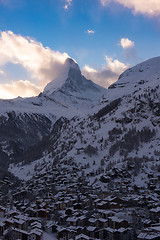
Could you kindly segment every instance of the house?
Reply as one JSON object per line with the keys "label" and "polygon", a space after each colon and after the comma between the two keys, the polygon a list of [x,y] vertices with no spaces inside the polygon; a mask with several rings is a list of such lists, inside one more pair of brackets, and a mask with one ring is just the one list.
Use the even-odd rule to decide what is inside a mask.
{"label": "house", "polygon": [[158,222],[158,221],[160,217],[160,207],[156,207],[158,208],[154,208],[150,209],[150,214],[151,220],[152,220],[156,222]]}
{"label": "house", "polygon": [[101,229],[96,231],[95,232],[94,237],[97,239],[108,239],[108,233],[107,229]]}
{"label": "house", "polygon": [[157,236],[143,232],[142,232],[137,236],[137,240],[149,240],[147,239],[154,240],[159,240],[160,238]]}
{"label": "house", "polygon": [[78,218],[77,218],[73,216],[74,217],[68,217],[66,220],[67,226],[77,226]]}
{"label": "house", "polygon": [[92,239],[96,238],[95,237],[95,233],[97,229],[97,228],[92,226],[88,226],[86,229],[86,232],[88,236]]}
{"label": "house", "polygon": [[31,230],[31,231],[28,235],[28,239],[26,240],[41,240],[43,232],[42,230],[38,229],[35,229]]}
{"label": "house", "polygon": [[90,236],[89,238],[88,236],[84,234],[79,234],[81,235],[76,236],[75,240],[90,240]]}
{"label": "house", "polygon": [[[27,232],[23,230],[11,227],[4,231],[4,238],[7,239],[18,240],[16,239],[24,240],[28,240],[28,232]],[[37,240],[36,238],[35,240]]]}
{"label": "house", "polygon": [[57,239],[59,240],[64,239],[62,240],[67,240],[70,238],[68,236],[70,231],[66,228],[61,228],[63,229],[58,230],[57,235]]}
{"label": "house", "polygon": [[45,229],[47,233],[56,233],[57,231],[57,229],[58,225],[54,223],[50,223],[52,224],[48,224],[45,228]]}
{"label": "house", "polygon": [[11,219],[6,219],[4,222],[4,229],[5,229],[9,228],[13,226],[14,221],[10,218]]}
{"label": "house", "polygon": [[107,219],[99,218],[97,221],[97,226],[99,229],[108,227],[108,220]]}
{"label": "house", "polygon": [[140,240],[149,240],[147,239],[155,240],[159,240],[160,238],[160,223],[158,224],[156,224],[150,227],[145,229],[138,235],[137,239]]}
{"label": "house", "polygon": [[[127,228],[123,228],[115,229],[109,227],[105,229],[107,232],[106,236],[107,238],[109,240],[117,239],[118,240],[127,240],[136,239],[131,237],[134,235],[132,233],[132,229]],[[106,238],[102,238],[105,239],[106,239]]]}
{"label": "house", "polygon": [[126,228],[128,227],[128,222],[125,220],[119,218],[115,216],[111,217],[109,217],[108,220],[108,226],[113,229]]}

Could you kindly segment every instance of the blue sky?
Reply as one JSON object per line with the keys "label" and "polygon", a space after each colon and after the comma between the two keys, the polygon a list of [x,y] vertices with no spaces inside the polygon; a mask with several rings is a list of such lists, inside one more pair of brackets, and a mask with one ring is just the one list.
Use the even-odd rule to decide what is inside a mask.
{"label": "blue sky", "polygon": [[[61,54],[64,59],[68,55],[77,61],[85,75],[105,87],[117,79],[118,75],[129,66],[132,66],[144,60],[160,55],[160,7],[157,0],[148,0],[147,2],[143,0],[129,0],[127,4],[125,0],[25,0],[0,0],[0,29],[1,33],[0,42],[0,49],[5,49],[5,51],[0,50],[0,98],[14,97],[18,95],[25,96],[36,95],[45,85],[49,81],[58,76],[58,71],[54,75],[55,61],[58,60],[59,66],[64,63],[59,58]],[[46,57],[51,58],[51,72],[47,65],[48,61],[46,59],[46,77],[41,75],[42,69],[42,61],[33,69],[34,62],[31,67],[25,58],[33,58],[31,62],[42,57],[45,61],[44,53]],[[30,54],[36,50],[39,45],[39,58],[37,51],[35,57]],[[26,51],[19,49],[20,40]],[[60,54],[57,59],[56,51]],[[48,46],[48,51],[45,50]],[[61,71],[61,66],[58,70]],[[41,56],[41,49],[43,53]]]}

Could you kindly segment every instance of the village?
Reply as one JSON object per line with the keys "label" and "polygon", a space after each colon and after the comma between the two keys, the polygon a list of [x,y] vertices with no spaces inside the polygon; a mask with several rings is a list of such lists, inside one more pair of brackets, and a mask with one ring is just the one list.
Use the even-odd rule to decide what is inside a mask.
{"label": "village", "polygon": [[[72,162],[71,166],[59,164],[45,171],[40,171],[43,166],[38,166],[36,173],[31,180],[21,183],[18,188],[13,189],[12,184],[8,178],[1,181],[0,214],[0,239],[17,240],[43,240],[45,232],[53,239],[63,239],[67,240],[71,239],[82,240],[96,239],[119,240],[144,240],[151,239],[156,240],[160,239],[160,185],[159,187],[160,174],[155,177],[150,172],[149,179],[150,183],[148,189],[142,189],[137,186],[132,187],[130,179],[131,177],[129,173],[118,181],[114,182],[115,178],[122,174],[124,175],[128,173],[123,169],[112,168],[112,174],[107,176],[102,174],[99,175],[101,184],[106,186],[106,190],[102,190],[98,185],[91,183],[88,179],[93,173],[87,173],[81,169],[76,163]],[[4,188],[9,188],[7,196],[5,191],[3,192]]]}

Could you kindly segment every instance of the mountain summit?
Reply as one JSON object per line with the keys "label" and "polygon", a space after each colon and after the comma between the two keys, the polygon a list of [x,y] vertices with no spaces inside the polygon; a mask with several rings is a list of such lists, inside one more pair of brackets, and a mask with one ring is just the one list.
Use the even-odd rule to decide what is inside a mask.
{"label": "mountain summit", "polygon": [[45,88],[43,94],[45,95],[53,98],[58,97],[59,94],[63,95],[62,98],[66,97],[65,96],[77,98],[80,100],[82,99],[89,100],[96,100],[101,98],[104,93],[107,90],[94,83],[90,80],[87,80],[81,73],[80,69],[78,65],[73,59],[69,58],[67,58],[64,65],[64,70],[60,76],[49,83],[48,84]]}
{"label": "mountain summit", "polygon": [[128,94],[132,94],[133,92],[139,94],[143,94],[144,90],[150,88],[155,88],[158,84],[159,86],[160,76],[160,57],[157,57],[150,59],[139,64],[133,67],[128,69],[121,74],[116,82],[109,86],[109,88],[106,93],[106,97],[108,100],[112,100],[116,98],[116,96],[122,97]]}
{"label": "mountain summit", "polygon": [[111,86],[110,88],[119,87],[124,87],[125,85],[136,84],[140,83],[141,84],[148,83],[149,85],[154,83],[155,84],[157,83],[160,78],[160,57],[157,57],[150,59],[139,64],[133,67],[128,69],[122,73],[119,77],[118,81],[112,85]]}

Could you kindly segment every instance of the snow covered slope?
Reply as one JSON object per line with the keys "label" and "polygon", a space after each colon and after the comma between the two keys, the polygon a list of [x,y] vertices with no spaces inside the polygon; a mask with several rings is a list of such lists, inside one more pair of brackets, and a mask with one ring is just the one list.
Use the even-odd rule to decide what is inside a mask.
{"label": "snow covered slope", "polygon": [[[25,163],[30,159],[30,165],[13,166],[10,171],[16,175],[31,178],[37,173],[36,166],[38,166],[38,173],[44,172],[48,169],[52,169],[55,165],[60,167],[66,165],[70,166],[72,162],[76,162],[86,175],[94,187],[109,188],[117,190],[118,182],[127,178],[131,188],[135,185],[146,189],[150,183],[148,176],[149,172],[152,175],[157,176],[159,167],[159,159],[160,153],[159,149],[160,129],[160,86],[159,82],[160,72],[160,58],[155,58],[140,64],[128,70],[121,75],[118,81],[109,88],[98,106],[93,109],[95,113],[91,112],[88,116],[77,116],[70,119],[62,118],[58,120],[54,126],[54,130],[45,140],[46,146],[41,142],[35,146],[40,156],[33,156],[33,152],[26,152],[23,156]],[[52,97],[59,92],[58,88],[54,94],[46,89],[44,92]],[[112,178],[113,175],[112,184],[104,179]],[[33,169],[30,175],[27,169]],[[75,91],[72,91],[74,96]]]}
{"label": "snow covered slope", "polygon": [[153,88],[160,83],[160,57],[156,57],[139,64],[134,67],[130,68],[124,72],[120,75],[118,81],[113,84],[108,88],[111,90],[107,91],[107,93],[108,99],[112,98],[112,99],[116,97],[117,95],[120,97],[127,94],[131,93],[131,94],[135,91],[140,91],[140,89],[143,93],[143,90],[149,87],[153,87]]}

